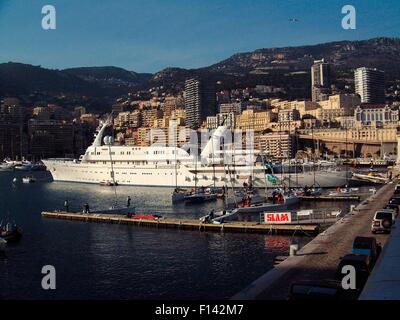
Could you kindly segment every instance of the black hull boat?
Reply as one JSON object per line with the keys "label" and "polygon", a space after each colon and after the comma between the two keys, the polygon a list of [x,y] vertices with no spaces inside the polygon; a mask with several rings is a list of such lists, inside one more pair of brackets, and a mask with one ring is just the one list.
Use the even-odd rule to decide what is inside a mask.
{"label": "black hull boat", "polygon": [[20,241],[22,237],[22,234],[20,230],[16,225],[7,224],[3,226],[0,226],[0,238],[6,241],[8,242],[6,243],[15,243]]}
{"label": "black hull boat", "polygon": [[1,256],[5,254],[5,250],[7,242],[8,241],[3,240],[5,239],[0,238],[0,256]]}
{"label": "black hull boat", "polygon": [[201,193],[197,194],[191,195],[185,197],[184,200],[185,200],[185,204],[195,204],[207,202],[211,201],[215,201],[217,199],[217,195],[216,194],[208,193]]}
{"label": "black hull boat", "polygon": [[22,237],[22,233],[21,233],[18,231],[16,232],[4,235],[1,236],[1,238],[9,243],[15,243],[20,241]]}

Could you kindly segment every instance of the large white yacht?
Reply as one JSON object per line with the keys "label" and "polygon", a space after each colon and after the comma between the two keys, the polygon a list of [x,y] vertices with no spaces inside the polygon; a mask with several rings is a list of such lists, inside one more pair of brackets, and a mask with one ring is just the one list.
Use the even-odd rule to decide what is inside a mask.
{"label": "large white yacht", "polygon": [[[99,184],[108,181],[113,181],[120,185],[151,186],[180,187],[206,187],[211,186],[242,187],[244,183],[251,184],[255,187],[275,187],[281,183],[289,184],[287,179],[291,179],[292,184],[295,188],[295,182],[299,182],[298,187],[313,185],[314,180],[320,187],[335,187],[345,185],[348,178],[345,172],[338,172],[320,171],[313,175],[300,173],[295,177],[287,174],[274,176],[272,180],[266,173],[266,168],[262,162],[255,162],[257,151],[235,150],[229,150],[221,151],[221,138],[226,132],[227,128],[223,126],[216,129],[200,154],[196,157],[180,147],[160,146],[118,146],[112,145],[112,139],[102,138],[109,122],[105,122],[97,134],[93,143],[79,159],[48,159],[43,161],[55,181],[61,181]],[[227,152],[231,160],[229,165],[226,160]]]}

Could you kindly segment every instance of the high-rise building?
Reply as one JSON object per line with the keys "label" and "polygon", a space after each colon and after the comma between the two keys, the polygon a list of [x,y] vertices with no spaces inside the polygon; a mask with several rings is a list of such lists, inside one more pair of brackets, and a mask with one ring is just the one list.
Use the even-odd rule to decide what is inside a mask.
{"label": "high-rise building", "polygon": [[205,120],[207,116],[211,116],[216,114],[216,95],[215,86],[213,82],[204,80],[192,79],[188,79],[185,83],[185,98],[186,120],[186,125],[194,129],[200,128],[201,123]]}
{"label": "high-rise building", "polygon": [[331,69],[329,64],[322,60],[315,61],[311,68],[311,83],[312,97],[312,101],[317,102],[317,101],[326,100],[330,92],[331,76]]}
{"label": "high-rise building", "polygon": [[361,98],[361,103],[381,104],[385,103],[385,88],[384,73],[380,70],[363,67],[355,70],[354,74],[355,80],[355,91]]}

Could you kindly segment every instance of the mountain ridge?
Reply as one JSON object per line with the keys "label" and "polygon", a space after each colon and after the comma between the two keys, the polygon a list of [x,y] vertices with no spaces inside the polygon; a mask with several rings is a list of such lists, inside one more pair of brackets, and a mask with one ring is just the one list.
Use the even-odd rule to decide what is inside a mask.
{"label": "mountain ridge", "polygon": [[193,69],[188,69],[176,67],[169,67],[153,74],[147,73],[139,73],[114,66],[80,67],[61,69],[49,69],[28,64],[8,62],[0,64],[0,96],[27,94],[34,92],[44,92],[49,95],[64,94],[103,97],[116,97],[133,91],[146,90],[155,87],[161,88],[168,93],[175,93],[183,90],[185,79],[192,77],[197,77],[214,81],[219,83],[218,89],[253,87],[258,84],[267,85],[282,88],[285,93],[283,97],[290,99],[307,99],[310,95],[310,68],[314,61],[323,58],[334,66],[334,80],[338,85],[339,89],[345,88],[352,85],[352,70],[359,66],[374,67],[385,71],[387,82],[391,83],[400,79],[400,38],[379,37],[365,40],[343,40],[311,45],[270,48],[263,48],[248,52],[236,53],[224,60],[201,68]]}

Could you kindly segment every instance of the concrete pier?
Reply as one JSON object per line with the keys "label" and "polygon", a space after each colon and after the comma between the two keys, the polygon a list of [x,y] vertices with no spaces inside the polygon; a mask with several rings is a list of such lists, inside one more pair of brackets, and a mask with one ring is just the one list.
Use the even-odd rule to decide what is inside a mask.
{"label": "concrete pier", "polygon": [[163,228],[185,230],[224,232],[259,233],[260,234],[296,234],[297,236],[313,234],[314,235],[319,232],[319,226],[316,224],[281,224],[283,225],[276,224],[270,225],[264,224],[260,224],[253,222],[232,222],[221,224],[208,224],[202,223],[198,220],[182,219],[169,219],[169,218],[157,220],[139,219],[134,219],[119,215],[73,213],[61,212],[42,212],[42,217],[75,221],[101,223],[121,224],[132,225],[139,227],[144,227]]}
{"label": "concrete pier", "polygon": [[318,196],[302,196],[301,199],[303,201],[360,201],[361,197],[357,195],[320,195]]}
{"label": "concrete pier", "polygon": [[372,235],[370,229],[372,219],[375,212],[385,206],[393,194],[396,183],[390,183],[384,186],[369,198],[358,205],[352,213],[350,213],[318,236],[299,251],[296,256],[289,257],[284,261],[256,280],[243,290],[231,298],[234,300],[251,300],[255,299],[276,300],[283,300],[287,298],[291,283],[302,280],[320,280],[333,279],[341,257],[351,252],[353,240],[358,236],[375,236],[379,242],[383,245],[388,237],[387,235]]}

